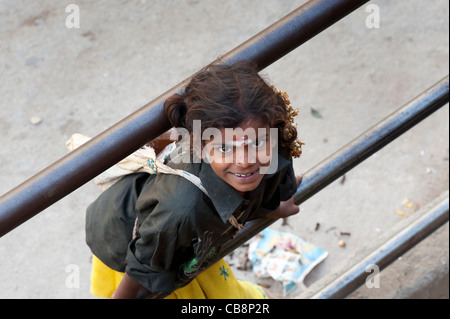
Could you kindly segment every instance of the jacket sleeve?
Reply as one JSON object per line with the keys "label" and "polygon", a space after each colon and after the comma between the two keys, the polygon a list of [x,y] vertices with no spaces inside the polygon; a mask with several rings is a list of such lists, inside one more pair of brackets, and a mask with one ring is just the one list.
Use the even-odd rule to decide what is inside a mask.
{"label": "jacket sleeve", "polygon": [[293,168],[292,161],[291,163],[286,169],[286,170],[282,176],[279,184],[280,200],[281,201],[285,201],[289,199],[296,193],[297,189],[297,183],[295,173]]}
{"label": "jacket sleeve", "polygon": [[129,276],[152,293],[158,293],[169,294],[178,287],[178,275],[181,263],[187,259],[192,253],[191,249],[192,229],[187,223],[187,218],[184,217],[184,209],[180,205],[174,204],[174,198],[160,193],[160,187],[157,194],[148,194],[144,189],[143,193],[147,199],[142,201],[137,205],[138,215],[147,216],[139,222],[138,236],[131,241],[128,250],[126,260],[127,265],[125,271]]}
{"label": "jacket sleeve", "polygon": [[144,173],[142,174],[132,174],[126,176],[114,184],[100,195],[93,203],[88,206],[86,213],[86,242],[93,254],[109,267],[117,271],[123,272],[125,268],[125,259],[127,252],[128,245],[132,237],[132,232],[136,215],[135,207],[137,199],[143,186],[147,181],[150,175]]}
{"label": "jacket sleeve", "polygon": [[[173,269],[170,265],[175,253],[175,246],[176,238],[169,233],[160,232],[147,233],[144,238],[139,236],[131,241],[126,258],[127,264],[125,271],[129,276],[152,293],[162,292],[165,296],[169,294],[174,290],[174,285],[177,275],[177,271]],[[148,239],[151,237],[150,242]]]}
{"label": "jacket sleeve", "polygon": [[291,198],[295,193],[297,189],[297,185],[293,167],[291,159],[290,162],[282,169],[277,173],[269,178],[265,181],[266,185],[265,194],[258,213],[253,216],[252,219],[263,217],[269,214],[275,210],[279,207],[281,201],[285,201]]}

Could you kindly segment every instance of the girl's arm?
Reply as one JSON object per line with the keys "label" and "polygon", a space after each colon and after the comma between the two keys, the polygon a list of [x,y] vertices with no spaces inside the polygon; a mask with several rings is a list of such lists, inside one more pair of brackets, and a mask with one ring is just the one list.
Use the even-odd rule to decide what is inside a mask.
{"label": "girl's arm", "polygon": [[[296,214],[300,211],[299,206],[295,204],[294,200],[294,196],[292,196],[289,200],[281,202],[279,207],[274,211],[266,217],[276,219],[281,218],[286,218],[292,215]],[[300,185],[302,179],[302,175],[300,174],[296,176],[297,186]]]}
{"label": "girl's arm", "polygon": [[146,298],[150,296],[150,292],[129,276],[125,273],[117,289],[112,296],[113,299],[129,299]]}

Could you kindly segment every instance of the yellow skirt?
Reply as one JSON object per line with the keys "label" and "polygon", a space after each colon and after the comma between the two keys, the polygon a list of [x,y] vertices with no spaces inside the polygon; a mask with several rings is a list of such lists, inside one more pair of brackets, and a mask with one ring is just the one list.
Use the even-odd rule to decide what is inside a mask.
{"label": "yellow skirt", "polygon": [[[266,299],[268,298],[261,286],[249,282],[236,279],[229,266],[222,258],[221,260],[204,271],[186,286],[178,289],[165,298],[168,299]],[[91,286],[91,293],[95,296],[102,298],[110,298],[119,285],[124,274],[111,269],[104,264],[94,255],[92,261]]]}

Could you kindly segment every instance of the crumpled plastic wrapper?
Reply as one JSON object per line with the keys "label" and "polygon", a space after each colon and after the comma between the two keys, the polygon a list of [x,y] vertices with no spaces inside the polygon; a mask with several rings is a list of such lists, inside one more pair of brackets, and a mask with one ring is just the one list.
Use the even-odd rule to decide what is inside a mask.
{"label": "crumpled plastic wrapper", "polygon": [[275,280],[282,282],[284,290],[284,295],[294,292],[300,286],[304,285],[303,281],[306,276],[315,266],[321,262],[328,256],[328,252],[289,233],[269,229],[265,229],[249,243],[249,247],[248,256],[253,266],[253,272],[259,277],[264,278],[271,277]]}

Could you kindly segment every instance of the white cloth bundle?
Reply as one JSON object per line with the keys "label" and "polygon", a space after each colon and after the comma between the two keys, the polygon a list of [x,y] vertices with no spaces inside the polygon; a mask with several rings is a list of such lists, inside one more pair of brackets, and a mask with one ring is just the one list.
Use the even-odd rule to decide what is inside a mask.
{"label": "white cloth bundle", "polygon": [[[145,172],[151,174],[155,174],[162,173],[178,175],[189,180],[202,190],[207,196],[208,194],[198,177],[182,170],[172,168],[164,164],[164,161],[169,154],[175,149],[177,143],[173,142],[167,146],[156,156],[154,148],[145,145],[113,166],[94,178],[94,183],[98,185],[104,190],[109,187],[121,178],[127,175],[134,173]],[[90,138],[81,134],[76,133],[72,135],[70,139],[66,143],[67,148],[71,151],[79,147],[90,140]]]}

